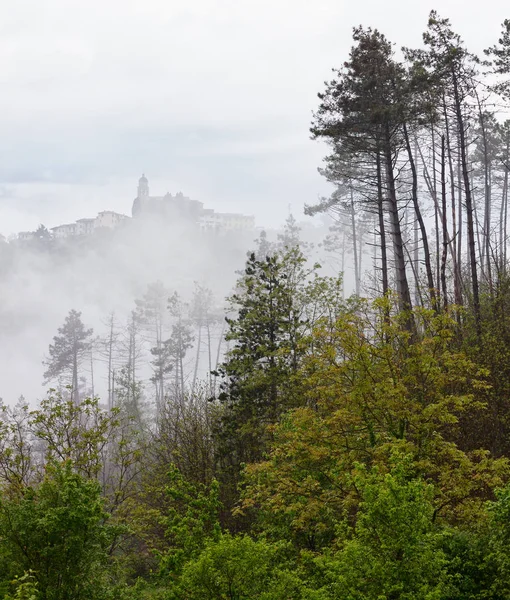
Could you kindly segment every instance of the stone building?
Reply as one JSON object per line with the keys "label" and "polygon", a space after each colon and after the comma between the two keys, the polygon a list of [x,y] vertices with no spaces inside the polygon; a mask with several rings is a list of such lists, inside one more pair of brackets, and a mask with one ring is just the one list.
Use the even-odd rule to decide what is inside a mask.
{"label": "stone building", "polygon": [[149,189],[148,179],[143,175],[139,180],[137,194],[132,207],[132,214],[133,218],[137,218],[149,216],[157,216],[161,218],[182,219],[189,220],[197,222],[203,210],[203,205],[200,201],[193,200],[179,192],[174,196],[168,192],[162,196],[150,196]]}
{"label": "stone building", "polygon": [[132,211],[133,218],[155,217],[176,221],[184,221],[194,223],[203,231],[219,231],[250,230],[255,227],[254,217],[236,213],[219,213],[211,209],[204,209],[203,203],[185,196],[180,191],[175,195],[168,193],[162,196],[151,196],[149,192],[149,183],[144,173],[138,183],[137,196],[133,202]]}

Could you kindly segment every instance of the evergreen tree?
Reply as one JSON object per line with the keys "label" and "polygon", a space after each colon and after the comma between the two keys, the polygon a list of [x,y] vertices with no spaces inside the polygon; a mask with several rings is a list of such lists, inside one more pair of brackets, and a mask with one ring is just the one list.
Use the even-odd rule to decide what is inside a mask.
{"label": "evergreen tree", "polygon": [[169,328],[169,321],[168,304],[170,292],[159,280],[154,283],[148,285],[147,290],[142,298],[135,301],[137,308],[135,312],[138,323],[146,336],[146,340],[150,345],[151,353],[155,358],[151,365],[154,371],[151,381],[155,387],[155,400],[158,407],[162,405],[164,395],[165,377],[169,371],[165,365],[163,357],[165,352],[164,345],[164,340]]}
{"label": "evergreen tree", "polygon": [[[256,248],[255,254],[258,259],[265,259],[265,258],[273,255],[277,250],[276,245],[267,238],[267,232],[264,230],[260,232],[259,237],[255,240]],[[252,254],[248,253],[248,257]]]}
{"label": "evergreen tree", "polygon": [[[460,36],[452,30],[450,20],[440,18],[436,11],[431,11],[427,30],[422,37],[426,46],[426,51],[419,50],[412,53],[417,69],[427,74],[429,87],[434,89],[442,101],[448,147],[450,135],[449,127],[453,125],[458,141],[459,169],[458,184],[462,189],[466,218],[469,268],[471,279],[471,292],[478,339],[481,335],[481,323],[478,257],[476,250],[476,219],[468,151],[469,142],[468,135],[471,108],[470,101],[476,96],[477,62],[476,58],[468,52]],[[443,191],[443,198],[447,194]]]}
{"label": "evergreen tree", "polygon": [[[299,291],[305,283],[304,259],[299,250],[294,249],[282,255],[278,254],[259,259],[254,252],[248,257],[244,273],[238,282],[236,291],[229,299],[231,308],[235,316],[227,318],[228,329],[226,339],[235,343],[214,375],[222,377],[218,398],[225,408],[217,431],[225,487],[235,494],[240,465],[245,462],[253,462],[261,458],[268,441],[268,425],[277,421],[279,417],[292,403],[292,376],[298,366],[303,332],[299,301]],[[227,506],[232,499],[224,499]]]}
{"label": "evergreen tree", "polygon": [[[349,61],[344,64],[344,68],[336,71],[337,79],[327,83],[326,92],[319,94],[320,103],[311,131],[315,138],[322,138],[329,142],[334,150],[332,158],[345,168],[344,179],[352,179],[360,172],[364,178],[371,181],[371,187],[375,192],[375,201],[379,217],[379,230],[381,238],[383,285],[383,292],[388,291],[388,264],[386,256],[385,217],[387,212],[391,231],[396,285],[401,307],[407,310],[411,308],[411,297],[407,275],[404,242],[402,233],[399,200],[397,193],[399,175],[395,167],[399,152],[403,146],[403,126],[408,116],[406,112],[409,103],[404,93],[405,83],[405,74],[401,65],[395,61],[391,44],[378,30],[355,28],[353,37],[356,44],[351,50]],[[347,155],[349,160],[337,160]]]}
{"label": "evergreen tree", "polygon": [[46,384],[53,380],[63,380],[66,384],[70,384],[72,397],[76,404],[79,400],[79,372],[83,361],[87,359],[91,349],[93,329],[87,329],[81,319],[81,312],[71,310],[65,320],[63,326],[58,329],[58,335],[53,338],[53,343],[49,347],[49,356],[43,363],[47,368],[44,374]]}
{"label": "evergreen tree", "polygon": [[510,72],[510,19],[505,19],[502,25],[502,29],[500,37],[497,44],[485,50],[485,54],[491,57],[491,65],[495,74],[501,77],[494,87],[495,91],[504,95],[508,98],[510,94],[510,81],[507,79]]}
{"label": "evergreen tree", "polygon": [[188,351],[193,346],[194,338],[190,320],[188,316],[188,312],[189,306],[183,302],[178,293],[174,293],[169,299],[168,306],[168,310],[175,320],[172,328],[170,337],[164,341],[164,345],[163,358],[168,369],[173,370],[174,378],[174,397],[181,399],[184,397],[185,389],[185,383],[184,360]]}
{"label": "evergreen tree", "polygon": [[290,213],[287,218],[284,225],[283,231],[277,235],[279,249],[284,252],[295,248],[302,248],[302,243],[300,236],[301,229],[292,213]]}

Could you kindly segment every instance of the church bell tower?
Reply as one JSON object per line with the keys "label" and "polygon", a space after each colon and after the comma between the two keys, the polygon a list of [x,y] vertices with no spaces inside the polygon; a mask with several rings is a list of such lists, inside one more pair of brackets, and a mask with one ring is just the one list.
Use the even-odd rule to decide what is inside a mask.
{"label": "church bell tower", "polygon": [[138,183],[137,196],[134,201],[132,207],[132,216],[137,217],[141,216],[146,205],[149,200],[149,189],[148,180],[143,173]]}
{"label": "church bell tower", "polygon": [[145,198],[149,196],[149,189],[148,180],[145,176],[145,174],[143,174],[141,178],[139,180],[137,197],[140,198]]}

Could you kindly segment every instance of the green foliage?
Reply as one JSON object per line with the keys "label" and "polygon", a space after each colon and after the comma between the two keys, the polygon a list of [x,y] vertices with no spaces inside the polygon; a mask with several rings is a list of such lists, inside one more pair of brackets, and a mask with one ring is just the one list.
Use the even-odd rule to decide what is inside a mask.
{"label": "green foliage", "polygon": [[442,549],[448,560],[447,569],[452,586],[448,595],[448,600],[484,600],[500,598],[498,595],[494,596],[490,591],[497,578],[497,570],[493,562],[487,555],[490,537],[485,523],[472,524],[461,527],[450,527],[443,537],[442,544]]}
{"label": "green foliage", "polygon": [[308,266],[299,248],[295,246],[282,253],[277,252],[261,258],[251,253],[244,272],[238,282],[236,291],[229,299],[234,316],[227,319],[229,327],[226,339],[234,343],[217,372],[222,378],[219,400],[224,407],[216,432],[224,503],[230,508],[237,499],[238,474],[243,463],[254,462],[262,458],[272,436],[270,426],[276,423],[287,410],[302,403],[300,391],[301,382],[297,375],[304,357],[311,350],[310,333],[315,323],[321,319],[332,320],[342,308],[340,279],[318,277],[318,265]]}
{"label": "green foliage", "polygon": [[174,576],[178,575],[186,562],[197,556],[208,540],[215,540],[220,536],[219,514],[221,507],[218,484],[214,479],[210,485],[195,483],[185,479],[177,468],[171,464],[168,476],[170,481],[166,489],[170,501],[167,514],[163,520],[166,527],[166,536],[170,546],[166,553],[162,558],[161,564],[162,570]]}
{"label": "green foliage", "polygon": [[433,487],[414,477],[412,457],[395,454],[392,460],[395,464],[389,473],[382,474],[376,469],[369,471],[361,466],[354,476],[354,483],[360,494],[359,510],[353,530],[346,540],[339,539],[340,550],[317,560],[326,580],[329,597],[368,600],[387,598],[406,600],[433,600],[447,597],[451,584],[447,568],[447,558],[441,547],[443,533],[434,524]]}
{"label": "green foliage", "polygon": [[503,600],[510,598],[510,486],[509,485],[497,491],[497,500],[489,505],[490,519],[488,542],[483,563],[486,568],[492,568],[493,578],[489,589],[491,593],[490,598],[499,598]]}
{"label": "green foliage", "polygon": [[[226,339],[219,339],[214,362],[212,348],[219,320],[210,291],[197,284],[191,306],[156,281],[136,304],[121,350],[112,315],[106,349],[110,411],[79,394],[80,369],[92,356],[92,330],[84,327],[79,312],[71,311],[49,348],[45,377],[72,391],[49,395],[35,411],[22,399],[13,409],[0,403],[0,598],[14,600],[510,600],[510,281],[506,275],[510,139],[510,121],[500,125],[497,113],[490,112],[478,75],[489,67],[495,82],[484,91],[509,93],[510,20],[505,20],[499,44],[487,50],[493,64],[483,63],[470,54],[448,21],[431,12],[422,50],[404,50],[406,65],[397,59],[393,44],[377,29],[355,27],[350,55],[326,86],[311,131],[331,147],[322,174],[338,189],[305,212],[344,212],[349,224],[337,222],[323,248],[340,250],[344,265],[348,224],[355,261],[356,297],[344,302],[342,277],[320,277],[318,265],[308,264],[296,221],[291,214],[275,243],[262,231],[229,300]],[[374,284],[381,272],[382,297],[372,301],[361,299],[361,266],[368,232],[374,232]],[[436,211],[433,249],[420,211],[426,191]],[[144,416],[144,388],[137,371],[154,383],[156,419]],[[42,225],[33,236],[33,249],[50,247],[50,234]],[[209,380],[198,384],[204,344],[208,349]],[[196,350],[193,377],[185,377],[191,348]],[[500,209],[499,235],[494,236],[495,206]],[[412,233],[411,201],[418,226]],[[408,285],[410,267],[416,284]]]}
{"label": "green foliage", "polygon": [[97,476],[100,470],[104,451],[114,430],[119,424],[118,417],[119,413],[116,409],[110,414],[101,409],[97,399],[86,399],[77,406],[72,400],[63,398],[60,394],[51,394],[46,398],[42,400],[39,408],[30,414],[30,425],[35,437],[44,442],[46,449],[46,457],[47,462],[71,460],[74,468],[87,478]]}
{"label": "green foliage", "polygon": [[235,316],[227,319],[229,329],[225,339],[236,342],[220,369],[220,374],[225,378],[220,399],[233,408],[241,406],[245,412],[252,406],[254,420],[273,422],[281,410],[278,405],[282,382],[287,381],[296,359],[296,347],[300,323],[299,314],[295,301],[296,287],[304,276],[303,267],[305,260],[297,249],[293,249],[284,255],[274,254],[259,260],[253,253],[248,259],[244,274],[238,282],[236,291],[229,300]]}
{"label": "green foliage", "polygon": [[217,541],[209,543],[197,559],[189,563],[184,570],[181,584],[183,596],[191,600],[251,600],[296,600],[310,596],[302,596],[304,587],[301,581],[286,568],[281,568],[281,549],[277,546],[261,540],[255,541],[247,536],[232,536],[224,533]]}
{"label": "green foliage", "polygon": [[482,447],[487,448],[494,456],[508,456],[510,451],[510,281],[506,275],[501,275],[494,284],[493,294],[485,293],[481,295],[482,329],[482,336],[479,343],[473,343],[475,332],[472,322],[468,319],[463,328],[463,350],[470,359],[481,367],[485,368],[488,374],[487,381],[489,386],[484,395],[487,408],[461,420],[461,428],[457,442],[465,448]]}
{"label": "green foliage", "polygon": [[494,461],[483,451],[468,453],[461,450],[448,438],[458,425],[459,416],[475,406],[482,407],[476,395],[485,389],[485,371],[479,368],[462,353],[451,347],[456,324],[448,315],[438,315],[431,311],[415,310],[414,318],[422,331],[421,338],[410,345],[410,333],[401,326],[405,316],[389,315],[390,304],[385,300],[366,307],[366,313],[353,312],[339,319],[334,330],[319,328],[315,331],[314,353],[305,361],[301,375],[301,390],[308,406],[290,412],[274,430],[275,439],[267,460],[247,467],[247,484],[243,504],[246,509],[262,508],[262,514],[268,516],[265,525],[277,536],[288,535],[301,546],[315,550],[332,542],[336,522],[355,509],[359,502],[359,494],[353,482],[352,473],[357,462],[388,469],[395,448],[412,456],[417,473],[436,487],[434,503],[439,517],[454,520],[475,518],[483,510],[481,500],[504,481],[508,470],[507,461]]}
{"label": "green foliage", "polygon": [[108,516],[104,511],[99,485],[94,481],[84,479],[73,470],[70,462],[48,464],[45,477],[40,483],[20,490],[4,489],[0,501],[0,546],[13,574],[31,572],[36,581],[41,594],[46,600],[74,600],[98,598],[102,596],[108,546],[114,533],[106,523]]}
{"label": "green foliage", "polygon": [[41,598],[35,578],[32,572],[30,571],[20,577],[16,577],[12,584],[15,589],[14,595],[9,595],[4,596],[4,600],[38,600]]}
{"label": "green foliage", "polygon": [[13,409],[0,404],[0,472],[5,482],[12,486],[27,486],[43,477],[46,463],[70,461],[74,470],[86,478],[101,480],[102,491],[108,500],[108,508],[113,511],[125,500],[139,468],[143,443],[142,436],[135,426],[134,419],[125,414],[124,409],[115,408],[108,412],[101,408],[97,399],[86,398],[78,405],[59,394],[50,393],[40,404],[36,410],[30,411],[26,402],[20,401]]}

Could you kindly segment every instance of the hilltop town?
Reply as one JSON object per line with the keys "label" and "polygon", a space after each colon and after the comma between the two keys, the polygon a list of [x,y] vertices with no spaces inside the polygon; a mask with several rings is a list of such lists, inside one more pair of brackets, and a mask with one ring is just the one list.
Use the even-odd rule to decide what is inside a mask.
{"label": "hilltop town", "polygon": [[[173,195],[168,192],[161,196],[151,196],[147,177],[143,174],[138,183],[137,194],[133,202],[131,218],[127,215],[108,210],[99,212],[95,217],[81,218],[72,223],[61,224],[50,228],[48,234],[55,239],[63,239],[90,235],[100,229],[113,229],[125,223],[131,219],[161,218],[174,221],[180,221],[196,225],[200,231],[208,231],[219,232],[250,230],[255,228],[255,217],[237,213],[227,213],[217,212],[213,209],[205,208],[202,202],[190,198],[179,192]],[[33,240],[38,234],[32,231],[25,231],[18,234],[17,239],[21,241]]]}

